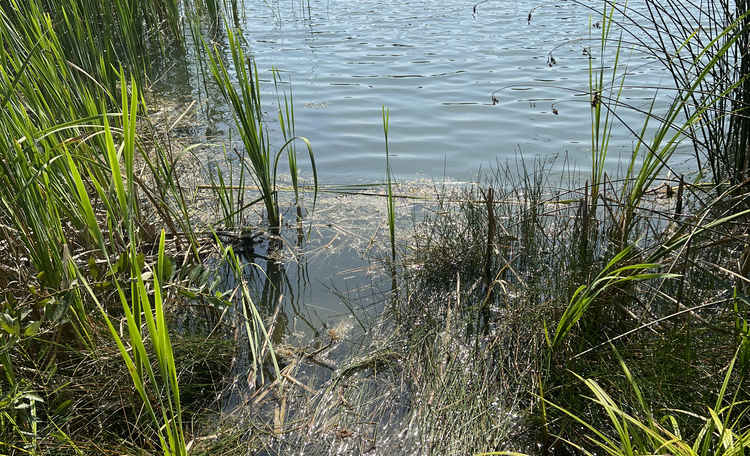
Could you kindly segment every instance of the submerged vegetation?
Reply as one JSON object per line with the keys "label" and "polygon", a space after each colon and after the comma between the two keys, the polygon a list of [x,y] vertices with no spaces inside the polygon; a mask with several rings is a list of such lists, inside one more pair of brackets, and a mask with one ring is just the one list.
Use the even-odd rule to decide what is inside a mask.
{"label": "submerged vegetation", "polygon": [[[748,201],[748,26],[744,2],[717,0],[701,5],[649,2],[639,11],[613,2],[579,3],[592,9],[589,90],[592,117],[591,172],[557,174],[540,161],[495,165],[472,186],[435,186],[433,194],[401,198],[390,166],[389,112],[383,107],[387,180],[379,201],[388,236],[348,234],[366,244],[361,255],[379,259],[385,280],[358,294],[385,303],[383,313],[354,312],[367,304],[335,289],[352,318],[316,330],[310,342],[295,345],[279,335],[284,331],[285,253],[304,260],[307,214],[314,210],[320,191],[312,145],[294,131],[294,101],[274,69],[279,132],[271,132],[260,92],[262,81],[239,32],[233,29],[241,13],[236,2],[121,1],[3,1],[0,22],[0,290],[0,454],[160,453],[165,454],[342,454],[573,454],[745,454],[749,445],[746,377],[750,364]],[[209,197],[182,181],[181,162],[201,145],[173,145],[167,128],[151,124],[146,92],[167,54],[193,54],[205,84],[230,105],[244,148],[207,171]],[[672,75],[665,109],[655,100],[646,109],[628,100],[629,53],[649,54]],[[632,156],[619,176],[606,169],[609,142],[621,129],[635,138]],[[671,159],[678,147],[693,147],[697,169],[690,177],[673,171]],[[294,222],[284,222],[279,161],[286,152]],[[307,147],[314,185],[299,185],[296,145],[301,140]],[[621,111],[636,108],[644,115],[644,125],[622,125]],[[403,204],[415,217],[413,227],[403,227]],[[303,210],[303,190],[314,193],[311,211]],[[177,330],[173,321],[191,320],[191,330]],[[247,221],[252,210],[264,220],[258,227]],[[263,277],[263,289],[253,290],[251,276]],[[201,204],[217,210],[197,217]],[[227,38],[226,49],[208,36]],[[262,256],[265,269],[252,262]]]}

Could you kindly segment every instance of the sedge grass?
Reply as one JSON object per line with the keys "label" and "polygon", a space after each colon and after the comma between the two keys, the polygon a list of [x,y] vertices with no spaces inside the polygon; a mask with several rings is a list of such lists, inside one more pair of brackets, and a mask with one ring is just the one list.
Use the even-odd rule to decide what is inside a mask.
{"label": "sedge grass", "polygon": [[[563,437],[559,438],[581,453],[592,456],[600,451],[612,456],[628,456],[658,454],[689,456],[722,455],[744,455],[750,445],[750,436],[747,429],[746,403],[738,398],[739,389],[731,395],[728,390],[730,380],[735,373],[736,356],[727,367],[724,381],[718,393],[715,405],[706,404],[703,414],[690,413],[684,410],[672,409],[663,410],[660,416],[652,409],[632,373],[619,354],[615,351],[625,377],[636,398],[633,402],[634,410],[630,411],[619,401],[612,397],[596,380],[577,377],[589,391],[586,400],[603,412],[608,422],[604,425],[593,423],[582,416],[549,401],[548,406],[561,412],[579,425],[585,442],[574,442]],[[696,433],[689,433],[682,425],[687,421],[695,421],[698,425]],[[501,455],[517,455],[521,453],[506,451],[496,451],[478,454],[477,456]]]}
{"label": "sedge grass", "polygon": [[[588,434],[587,439],[592,446],[613,455],[666,454],[693,456],[710,454],[725,455],[745,454],[750,442],[746,424],[746,405],[738,399],[737,393],[728,395],[728,387],[734,372],[736,357],[732,359],[726,370],[725,378],[714,406],[707,406],[705,415],[692,415],[680,410],[668,410],[668,415],[657,418],[640,389],[630,370],[619,355],[615,352],[629,384],[637,398],[636,413],[626,412],[595,380],[579,378],[591,392],[590,401],[600,407],[605,413],[614,432],[603,429],[579,416],[551,403],[550,405],[560,410],[582,425]],[[682,418],[697,419],[701,425],[696,435],[685,434],[678,423]],[[593,454],[590,450],[572,442],[568,442],[585,454]]]}
{"label": "sedge grass", "polygon": [[55,28],[61,54],[56,55],[65,62],[72,62],[71,73],[81,72],[73,77],[82,78],[90,76],[109,90],[114,91],[118,80],[117,69],[124,62],[142,87],[148,75],[143,71],[150,67],[148,48],[154,44],[163,49],[166,45],[162,37],[167,37],[181,46],[182,38],[179,22],[179,7],[175,0],[150,0],[131,2],[116,1],[106,6],[97,1],[79,0],[52,1],[40,0],[21,2],[10,0],[3,9],[3,13],[20,33],[17,38],[34,37],[46,22]]}
{"label": "sedge grass", "polygon": [[[123,111],[123,141],[120,154],[117,153],[113,137],[106,118],[104,124],[104,139],[106,143],[114,191],[117,205],[107,205],[108,216],[117,220],[121,217],[130,241],[128,250],[130,269],[130,300],[126,297],[123,287],[115,280],[117,293],[126,316],[130,342],[133,348],[132,356],[122,341],[118,332],[110,321],[108,314],[84,276],[74,263],[70,262],[65,267],[86,289],[91,299],[95,302],[117,345],[130,373],[135,387],[142,399],[148,413],[155,424],[164,455],[186,455],[178,384],[173,355],[164,313],[163,293],[160,283],[165,277],[165,235],[163,230],[159,242],[157,269],[151,273],[154,283],[154,297],[153,306],[144,282],[144,272],[140,269],[135,235],[134,198],[133,160],[135,155],[135,128],[137,92],[129,99],[123,82],[122,87]],[[112,270],[109,250],[96,218],[92,204],[72,156],[68,154],[68,160],[76,187],[79,204],[84,214],[90,234],[97,242]],[[158,379],[148,360],[144,337],[140,331],[144,317],[159,369]],[[157,410],[152,403],[145,387],[146,378],[153,385],[159,385],[160,391],[157,395]],[[104,189],[94,181],[97,191],[103,200],[107,199]],[[119,155],[123,157],[125,179],[123,183]],[[135,92],[135,83],[132,88]]]}
{"label": "sedge grass", "polygon": [[[25,252],[31,260],[34,278],[25,292],[36,290],[29,297],[39,301],[38,311],[29,314],[20,304],[5,309],[13,324],[1,336],[4,347],[2,351],[3,370],[11,385],[16,385],[16,352],[27,349],[36,339],[75,344],[86,350],[94,349],[90,296],[80,291],[81,270],[70,265],[84,250],[89,266],[88,276],[117,284],[114,264],[127,258],[131,296],[141,296],[133,300],[133,326],[140,329],[144,289],[135,281],[143,272],[136,267],[142,263],[141,240],[148,238],[139,205],[135,197],[137,181],[134,171],[136,155],[140,149],[135,131],[139,97],[136,83],[129,83],[120,71],[119,84],[123,113],[117,117],[107,113],[105,101],[114,103],[113,97],[75,65],[64,64],[64,51],[49,17],[38,17],[35,27],[22,34],[15,27],[27,26],[28,22],[13,23],[4,15],[0,31],[10,45],[4,49],[1,83],[4,95],[3,124],[0,133],[3,142],[1,199],[2,205],[3,241],[6,247]],[[133,373],[143,382],[143,370],[146,364],[142,350],[136,350]],[[56,366],[56,348],[43,351],[45,366]],[[180,446],[180,437],[173,431],[171,454]],[[106,271],[97,272],[101,257],[107,265]],[[174,417],[179,405],[168,407]],[[19,325],[19,334],[14,335],[16,321]],[[23,40],[37,40],[33,46]],[[106,237],[102,232],[101,225],[106,225]],[[159,322],[159,331],[164,331],[163,322]],[[105,94],[100,103],[96,95]],[[114,138],[123,138],[118,146]],[[13,316],[20,311],[23,319]]]}
{"label": "sedge grass", "polygon": [[[695,359],[696,353],[714,350],[710,344],[725,344],[727,340],[718,334],[729,323],[732,310],[724,307],[730,300],[744,309],[748,302],[732,285],[733,266],[708,266],[722,235],[731,238],[738,233],[737,223],[748,215],[738,200],[725,209],[719,202],[736,194],[736,188],[726,191],[719,186],[719,198],[707,198],[696,193],[690,195],[696,211],[688,216],[663,213],[661,227],[672,227],[660,234],[654,228],[644,205],[647,191],[664,169],[668,169],[673,152],[681,141],[689,139],[700,145],[695,130],[707,128],[721,116],[736,114],[717,109],[744,80],[744,76],[724,82],[722,88],[705,94],[700,104],[694,105],[692,96],[714,78],[714,70],[734,52],[741,36],[741,22],[731,22],[697,46],[692,34],[680,41],[672,37],[676,49],[668,53],[669,59],[680,60],[684,69],[693,76],[677,87],[673,101],[664,115],[655,115],[653,103],[642,128],[625,127],[639,138],[622,184],[612,189],[602,168],[609,139],[616,132],[613,128],[622,95],[621,89],[627,69],[617,76],[621,63],[621,36],[610,43],[610,25],[627,22],[633,13],[618,5],[606,2],[601,23],[602,62],[606,60],[605,48],[613,49],[614,61],[610,66],[611,76],[605,77],[603,63],[596,77],[591,73],[593,162],[590,200],[585,197],[584,226],[598,226],[595,234],[604,249],[600,266],[588,263],[589,272],[576,279],[583,283],[571,288],[572,299],[560,314],[555,315],[556,329],[547,339],[550,359],[545,367],[547,377],[542,380],[546,401],[551,395],[567,405],[557,408],[564,412],[556,426],[564,441],[585,453],[597,448],[611,454],[679,453],[690,445],[683,447],[678,439],[673,447],[669,434],[657,443],[653,426],[640,424],[604,393],[596,382],[582,379],[580,375],[608,378],[613,358],[601,352],[601,348],[615,341],[625,350],[638,350],[653,344],[643,332],[650,330],[655,337],[682,344],[675,359],[668,359],[651,348],[652,363],[683,364],[686,372],[708,369]],[[588,442],[577,438],[571,418],[579,424],[581,414],[586,413],[590,404],[581,398],[587,388],[594,393],[594,402],[601,405],[620,438],[616,441],[598,431],[603,421],[584,425],[596,433]],[[665,407],[691,409],[690,413],[699,413],[689,396],[677,394],[685,388],[673,386],[674,391],[659,391]],[[700,282],[724,297],[731,293],[735,298],[705,299]],[[642,279],[657,279],[650,284],[629,280],[641,276],[644,268],[661,268],[664,272],[644,273]],[[714,409],[703,432],[711,435],[719,413]],[[645,139],[646,125],[658,121],[652,140]],[[672,332],[668,334],[654,329],[670,321]],[[680,50],[689,46],[693,49],[688,59],[678,56]],[[632,405],[642,404],[641,393],[635,388]],[[542,427],[546,429],[554,420],[544,414]],[[705,395],[715,383],[699,388]],[[627,382],[633,385],[631,373],[625,368]],[[724,361],[730,354],[725,351],[717,358]],[[664,371],[663,367],[648,366],[650,370]],[[703,446],[700,453],[717,451]],[[629,320],[633,326],[617,324]],[[696,331],[704,335],[698,342]],[[623,384],[609,380],[618,388]],[[719,395],[726,389],[726,379]],[[653,231],[648,238],[645,229]],[[659,382],[649,375],[650,382]],[[635,166],[637,156],[641,167]]]}
{"label": "sedge grass", "polygon": [[[611,24],[621,30],[620,38],[634,44],[635,50],[651,57],[666,69],[674,82],[672,90],[663,87],[662,91],[677,90],[679,95],[672,98],[681,105],[676,109],[684,118],[695,121],[673,127],[691,140],[698,166],[717,183],[728,181],[733,184],[741,183],[747,171],[746,155],[747,137],[745,133],[747,99],[744,90],[748,83],[746,69],[748,62],[741,50],[747,43],[749,30],[742,24],[747,12],[746,5],[730,0],[718,0],[704,3],[651,2],[638,9],[624,2],[605,1],[600,8],[584,2],[576,2],[600,16],[607,11]],[[611,30],[605,21],[597,24],[602,30],[602,43],[609,41],[604,32]],[[613,85],[601,92],[591,91],[592,95],[600,95],[613,89]],[[668,125],[672,122],[671,112],[666,118],[653,117],[658,122],[669,118]],[[631,132],[637,136],[638,127]]]}
{"label": "sedge grass", "polygon": [[598,295],[609,288],[625,282],[637,280],[663,280],[681,277],[677,274],[652,272],[642,272],[649,269],[661,267],[659,263],[645,263],[629,265],[613,269],[619,262],[628,256],[633,247],[632,244],[617,254],[589,286],[581,285],[573,294],[570,305],[565,310],[560,318],[554,334],[548,341],[550,349],[554,351],[575,325],[584,315],[591,304],[596,300]]}
{"label": "sedge grass", "polygon": [[[128,368],[134,385],[142,400],[146,410],[156,427],[164,455],[186,455],[187,451],[183,428],[179,389],[173,353],[165,318],[163,297],[159,277],[164,271],[164,232],[162,231],[159,250],[159,261],[157,269],[150,274],[154,281],[154,301],[152,306],[141,273],[137,277],[137,286],[133,301],[140,301],[137,305],[129,303],[122,289],[118,283],[118,294],[125,312],[133,354],[126,348],[103,306],[98,301],[95,294],[83,275],[72,265],[68,266],[77,270],[78,278],[97,304]],[[158,377],[151,367],[146,350],[145,339],[142,335],[133,313],[135,308],[143,310],[150,340],[153,346],[158,367]],[[145,384],[146,377],[152,385],[158,385],[156,394],[157,404],[152,404],[152,395],[147,392]],[[146,375],[142,374],[145,367]]]}
{"label": "sedge grass", "polygon": [[[680,60],[686,74],[695,74],[693,78],[681,80],[675,91],[673,101],[664,114],[655,114],[654,108],[655,97],[641,127],[624,125],[626,130],[638,138],[632,153],[625,178],[627,185],[621,186],[616,207],[619,213],[613,215],[619,219],[617,227],[621,250],[634,238],[632,215],[640,200],[664,169],[670,169],[670,158],[684,139],[699,140],[695,135],[697,129],[714,128],[709,124],[721,121],[723,117],[716,108],[722,105],[744,81],[743,76],[725,84],[721,89],[704,93],[700,105],[694,105],[694,94],[700,91],[715,77],[713,70],[731,56],[739,42],[743,16],[739,17],[698,46],[694,43],[695,34],[687,35],[682,42],[675,42],[675,48],[669,56],[671,61]],[[599,70],[595,73],[592,59],[590,63],[590,92],[592,99],[592,145],[591,206],[595,207],[604,181],[604,164],[607,154],[607,146],[613,134],[614,123],[622,121],[617,110],[629,107],[621,99],[628,70],[627,62],[629,58],[622,53],[623,31],[618,38],[611,38],[612,26],[625,24],[632,14],[625,6],[605,2],[598,25],[601,29],[600,45],[601,52],[597,63]],[[651,139],[645,137],[649,124],[658,123]],[[687,47],[691,47],[691,59],[685,59],[679,52]],[[603,63],[610,62],[610,69]]]}

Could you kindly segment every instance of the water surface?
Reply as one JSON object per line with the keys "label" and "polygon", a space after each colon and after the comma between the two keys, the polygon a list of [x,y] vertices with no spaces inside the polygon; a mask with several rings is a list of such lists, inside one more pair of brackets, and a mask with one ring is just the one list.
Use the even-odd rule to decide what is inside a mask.
{"label": "water surface", "polygon": [[[473,1],[437,0],[303,0],[281,1],[245,0],[239,26],[266,84],[264,91],[273,115],[275,98],[270,69],[277,68],[293,90],[297,132],[311,140],[323,183],[373,182],[383,180],[385,163],[382,108],[390,109],[390,151],[395,157],[391,163],[398,178],[406,180],[418,175],[439,179],[471,180],[481,167],[526,157],[568,154],[571,163],[584,170],[590,168],[591,104],[588,85],[590,62],[596,71],[600,60],[589,60],[589,52],[596,54],[601,31],[593,25],[601,19],[579,4],[572,2],[487,1],[476,5]],[[218,98],[210,96],[201,108],[207,136],[226,142],[232,123],[230,113]],[[653,85],[669,82],[658,63],[637,52],[627,58],[631,72],[627,85]],[[617,159],[630,157],[634,138],[626,129],[616,130],[610,154],[615,168]],[[631,89],[625,92],[622,100],[647,110],[654,91]],[[191,78],[168,77],[156,88],[170,94],[187,90],[181,83]],[[643,117],[622,109],[623,119],[639,130]],[[188,87],[192,97],[206,98],[200,83]],[[213,42],[226,42],[220,31]]]}
{"label": "water surface", "polygon": [[[466,181],[475,179],[480,168],[525,158],[567,156],[549,167],[573,166],[585,172],[591,163],[591,97],[589,93],[589,72],[611,64],[594,57],[601,30],[592,25],[600,19],[574,1],[531,2],[516,0],[482,2],[446,0],[305,0],[279,1],[246,0],[238,25],[260,73],[269,118],[275,117],[276,97],[271,70],[276,68],[285,82],[281,89],[292,92],[297,134],[307,137],[313,145],[321,184],[355,184],[385,180],[384,107],[390,112],[389,146],[395,178],[402,183],[420,177]],[[348,353],[375,337],[391,282],[379,259],[387,257],[385,199],[328,194],[321,198],[309,232],[285,228],[281,238],[265,241],[246,252],[246,278],[254,292],[253,298],[265,320],[276,314],[272,338],[278,350],[322,350],[333,364],[344,361]],[[184,132],[203,141],[241,148],[230,111],[215,89],[200,82],[200,68],[195,62],[171,66],[154,88],[165,97],[186,105],[194,100],[199,104],[196,122]],[[245,410],[256,390],[248,376],[249,357],[243,346],[243,319],[236,311],[227,332],[240,346],[230,377],[235,378],[218,398],[219,408],[228,413]],[[664,84],[666,77],[661,66],[636,51],[629,58],[628,84],[635,86]],[[316,389],[330,379],[335,367],[321,366],[309,358],[300,358],[295,378]],[[624,127],[614,130],[608,169],[615,170],[620,159],[629,160],[635,137]],[[654,91],[635,88],[624,90],[621,100],[639,109],[649,109]],[[620,118],[639,131],[643,115],[622,109]],[[401,242],[409,231],[407,210],[400,211],[398,236]],[[211,41],[226,52],[226,38],[220,29]],[[219,147],[214,159],[209,149],[199,160],[224,160]],[[340,341],[333,342],[329,330],[343,327]],[[301,169],[309,174],[308,161],[300,159]],[[281,261],[269,260],[272,251],[279,253]],[[655,108],[662,109],[667,99],[660,99]],[[383,436],[396,433],[383,427]]]}

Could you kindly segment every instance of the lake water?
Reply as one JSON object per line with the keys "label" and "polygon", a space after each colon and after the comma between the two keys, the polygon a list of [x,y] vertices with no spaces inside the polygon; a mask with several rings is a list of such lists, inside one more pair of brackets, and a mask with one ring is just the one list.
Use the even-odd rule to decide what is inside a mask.
{"label": "lake water", "polygon": [[[596,71],[601,60],[588,58],[589,51],[596,55],[601,32],[594,24],[600,19],[581,3],[563,0],[543,3],[514,0],[481,2],[446,0],[293,0],[289,1],[245,0],[237,23],[259,71],[268,120],[276,117],[276,96],[271,69],[277,68],[283,80],[282,91],[292,91],[297,134],[308,138],[313,145],[321,184],[346,185],[384,182],[385,146],[383,127],[383,106],[390,112],[389,141],[392,168],[399,184],[447,179],[460,182],[475,179],[480,169],[540,157],[566,156],[547,167],[571,167],[585,173],[591,162],[591,97],[589,93],[589,64]],[[265,273],[247,274],[264,318],[269,318],[281,303],[273,342],[301,346],[318,340],[326,329],[343,323],[361,335],[382,309],[382,300],[391,285],[372,252],[388,245],[385,199],[326,194],[319,201],[308,236],[292,230],[283,231],[284,240],[274,251],[267,243],[257,246],[247,257]],[[188,46],[188,60],[179,55],[162,67],[152,89],[159,94],[154,110],[172,111],[165,123],[169,125],[194,101],[193,110],[172,132],[195,141],[242,149],[231,112],[207,74],[202,74]],[[628,59],[630,73],[626,83],[635,86],[665,84],[665,72],[654,61],[636,51]],[[619,158],[629,159],[635,137],[620,125],[614,130],[608,168],[616,173]],[[633,88],[624,91],[621,100],[640,109],[648,109],[654,95],[652,90]],[[205,147],[191,164],[223,163],[223,148]],[[644,117],[631,110],[619,110],[621,119],[639,131]],[[402,241],[409,232],[407,210],[400,206],[398,238]],[[221,27],[208,39],[228,54],[226,36]],[[306,159],[300,159],[301,172],[308,177],[310,169]],[[267,263],[272,250],[284,259]],[[245,222],[250,225],[262,222],[259,217]],[[380,193],[376,187],[363,193]]]}
{"label": "lake water", "polygon": [[[591,97],[589,93],[589,71],[603,65],[597,51],[601,35],[597,17],[581,2],[562,0],[542,3],[514,0],[481,2],[448,0],[245,0],[237,24],[259,71],[266,113],[273,129],[278,106],[272,71],[277,68],[284,82],[280,90],[292,92],[297,134],[309,139],[314,149],[320,183],[334,185],[359,185],[385,181],[384,106],[390,112],[389,141],[392,167],[401,192],[412,193],[417,182],[446,179],[461,182],[475,179],[479,170],[518,160],[565,156],[546,167],[568,167],[586,174],[591,162]],[[328,193],[320,198],[307,233],[285,230],[280,246],[260,245],[248,253],[248,261],[255,261],[260,274],[249,274],[265,319],[271,316],[281,303],[274,339],[276,343],[304,344],[321,337],[322,331],[354,318],[353,327],[366,332],[364,321],[379,313],[390,285],[380,265],[371,255],[388,245],[385,199]],[[189,137],[189,141],[215,144],[196,151],[195,175],[224,160],[223,150],[242,149],[232,115],[211,78],[190,55],[194,48],[188,45],[188,60],[178,55],[159,70],[161,75],[153,85],[157,110],[172,111],[165,121],[170,126],[188,105],[194,106],[172,132]],[[656,61],[636,51],[621,61],[628,64],[627,84],[634,87],[663,85],[669,81]],[[616,175],[619,159],[629,160],[635,138],[626,128],[617,124],[610,147],[608,170]],[[655,95],[651,89],[627,88],[620,97],[623,102],[647,111]],[[400,206],[398,242],[409,235],[414,208]],[[226,32],[221,27],[205,33],[209,42],[228,54]],[[620,119],[639,131],[645,118],[633,110],[619,109]],[[310,175],[309,163],[301,157],[300,168],[305,177]],[[380,193],[382,189],[358,187],[360,193]],[[261,215],[243,222],[251,226],[262,223]],[[669,100],[662,98],[656,104],[657,113]],[[267,263],[272,252],[283,260]],[[634,0],[629,6],[636,9],[644,0]],[[689,149],[682,161],[689,161]]]}
{"label": "lake water", "polygon": [[[419,175],[437,179],[472,180],[480,168],[520,157],[568,155],[572,164],[585,171],[590,167],[591,108],[589,90],[589,58],[584,51],[593,48],[595,55],[601,31],[589,25],[600,20],[580,4],[571,1],[535,2],[513,0],[482,2],[446,0],[298,0],[282,1],[246,0],[239,25],[266,84],[265,91],[271,115],[275,98],[270,69],[277,68],[293,89],[297,134],[307,137],[313,145],[322,182],[340,184],[383,181],[385,163],[382,107],[390,109],[390,149],[395,177],[407,180]],[[203,132],[215,141],[226,141],[232,122],[230,113],[219,99],[210,93],[199,120],[208,128]],[[653,85],[670,81],[660,66],[637,52],[629,60],[632,73],[625,82],[630,85]],[[174,76],[176,69],[155,87],[168,95],[187,91],[194,98],[205,98],[201,84],[179,85],[183,78]],[[624,129],[617,131],[610,155],[614,163],[619,156],[629,158],[634,138]],[[653,96],[652,90],[629,89],[622,99],[646,110]],[[620,110],[624,120],[638,129],[644,119],[635,113]],[[222,35],[216,35],[215,42],[225,41]]]}
{"label": "lake water", "polygon": [[[286,82],[282,90],[293,91],[297,134],[308,138],[314,148],[320,182],[326,184],[381,183],[385,177],[383,106],[390,111],[389,146],[393,171],[399,184],[414,185],[415,179],[467,181],[475,179],[479,170],[523,158],[566,156],[548,167],[572,166],[586,173],[591,163],[591,98],[589,94],[589,64],[599,65],[585,54],[597,44],[601,30],[590,26],[600,20],[584,7],[572,1],[533,2],[512,0],[483,2],[442,0],[294,0],[285,2],[245,0],[239,26],[260,72],[267,115],[273,119],[277,108],[271,68],[277,68]],[[277,315],[272,336],[276,349],[320,349],[333,343],[328,331],[342,327],[343,342],[332,345],[325,354],[336,364],[377,337],[384,300],[390,293],[392,283],[378,258],[385,258],[388,239],[384,198],[325,193],[319,201],[312,223],[299,232],[285,228],[273,250],[268,240],[247,252],[247,277],[264,320]],[[215,89],[201,83],[197,63],[184,64],[178,57],[154,86],[161,98],[182,107],[196,101],[195,118],[173,131],[198,141],[240,147],[231,112]],[[217,399],[224,413],[250,413],[254,387],[248,384],[247,352],[241,347],[230,376],[235,379]],[[661,84],[667,78],[661,68],[645,55],[633,53],[627,83],[636,86]],[[614,131],[608,168],[615,171],[619,158],[629,159],[635,137],[620,125]],[[294,377],[318,389],[330,376],[329,369],[308,361],[300,362]],[[638,108],[648,109],[655,94],[650,90],[632,88],[623,92],[622,100]],[[409,217],[419,210],[400,203],[398,239],[403,242],[410,230]],[[644,118],[633,111],[621,110],[621,119],[639,130]],[[221,147],[201,151],[198,161],[224,160]],[[227,336],[243,339],[242,316],[237,312]],[[385,425],[380,440],[402,442],[401,435]],[[226,50],[226,38],[219,30],[212,42]],[[301,171],[309,175],[309,163],[301,158]],[[274,251],[284,260],[268,261]],[[398,423],[400,414],[389,419]]]}

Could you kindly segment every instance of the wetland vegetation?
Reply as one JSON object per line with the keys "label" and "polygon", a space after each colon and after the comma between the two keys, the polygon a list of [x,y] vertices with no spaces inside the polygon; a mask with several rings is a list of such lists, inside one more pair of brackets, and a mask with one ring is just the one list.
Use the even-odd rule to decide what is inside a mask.
{"label": "wetland vegetation", "polygon": [[[389,110],[383,108],[385,185],[319,186],[314,145],[297,135],[292,91],[277,71],[263,81],[235,24],[248,12],[236,1],[3,0],[0,15],[0,290],[0,454],[611,454],[745,454],[750,443],[746,377],[750,368],[748,189],[750,32],[745,2],[718,0],[700,3],[646,2],[641,10],[610,1],[577,2],[591,10],[587,103],[591,106],[591,169],[581,173],[559,156],[560,167],[538,158],[495,163],[472,184],[395,182],[388,147],[395,142]],[[231,105],[242,146],[227,142],[214,166],[194,167],[204,145],[179,142],[173,131],[189,110],[162,121],[149,107],[150,87],[169,63],[190,53],[202,77],[199,82]],[[369,287],[330,292],[350,312],[331,324],[315,325],[297,306],[291,268],[307,276],[307,260],[335,257],[339,237],[368,262]],[[626,97],[632,52],[649,54],[673,79],[653,92],[668,94],[664,111],[655,101],[645,110]],[[632,154],[617,171],[605,168],[611,138],[619,134],[633,135]],[[672,172],[672,156],[679,145],[690,145],[695,155],[695,173]],[[276,113],[259,96],[263,84],[276,85]],[[623,124],[622,111],[641,110],[643,125]],[[310,337],[291,339],[283,328],[309,325]],[[310,184],[298,179],[308,165]],[[528,19],[544,13],[539,4]]]}

